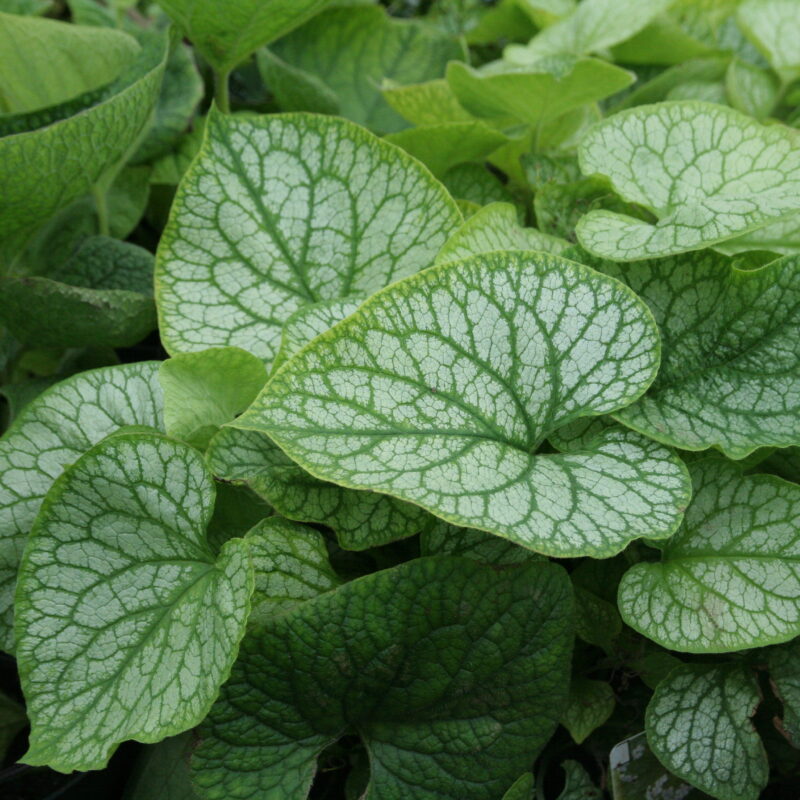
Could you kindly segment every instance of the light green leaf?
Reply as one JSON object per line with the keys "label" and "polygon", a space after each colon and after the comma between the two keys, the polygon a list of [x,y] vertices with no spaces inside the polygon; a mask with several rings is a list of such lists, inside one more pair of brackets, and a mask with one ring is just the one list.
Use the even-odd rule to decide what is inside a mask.
{"label": "light green leaf", "polygon": [[728,101],[725,84],[719,82],[694,81],[681,84],[669,91],[666,98],[667,101],[697,101],[722,105],[727,105]]}
{"label": "light green leaf", "polygon": [[800,640],[768,650],[767,660],[771,683],[782,703],[783,713],[779,729],[789,740],[796,747],[800,748]]}
{"label": "light green leaf", "polygon": [[0,112],[9,113],[27,112],[58,104],[104,86],[117,78],[128,63],[133,60],[140,48],[133,37],[117,30],[99,30],[49,19],[0,13]]}
{"label": "light green leaf", "polygon": [[672,0],[583,0],[572,13],[538,33],[527,45],[511,45],[506,48],[504,57],[517,63],[531,63],[545,57],[564,54],[581,55],[602,51],[633,36],[671,5]]}
{"label": "light green leaf", "polygon": [[159,0],[159,4],[184,31],[194,45],[216,71],[224,74],[243,61],[260,47],[277,39],[303,23],[330,4],[332,0],[227,0],[223,8],[214,0]]}
{"label": "light green leaf", "polygon": [[614,46],[612,52],[615,61],[633,65],[679,65],[692,59],[713,55],[717,49],[710,44],[699,40],[682,28],[678,21],[666,14],[654,19],[644,28],[629,39]]}
{"label": "light green leaf", "polygon": [[317,76],[287,63],[265,48],[257,53],[257,63],[260,75],[277,102],[280,109],[284,111],[305,111],[328,114],[339,114],[339,102],[335,93]]}
{"label": "light green leaf", "polygon": [[582,171],[588,175],[606,176],[623,199],[645,206],[659,218],[655,225],[607,211],[592,211],[579,222],[576,233],[583,247],[599,256],[624,261],[661,256],[694,250],[741,235],[796,212],[800,206],[800,133],[781,125],[765,126],[735,110],[699,102],[686,101],[659,104],[626,110],[596,125],[583,139],[579,151]]}
{"label": "light green leaf", "polygon": [[438,521],[420,534],[420,551],[422,555],[454,555],[461,556],[480,563],[504,566],[521,564],[540,557],[528,550],[507,540],[479,530],[454,526],[442,521]]}
{"label": "light green leaf", "polygon": [[159,90],[167,55],[166,40],[157,47],[143,48],[139,59],[120,80],[118,90],[102,101],[79,113],[35,130],[0,138],[0,184],[4,187],[0,200],[0,260],[11,261],[37,227],[58,211],[89,192],[95,184],[108,178],[128,156],[149,123]]}
{"label": "light green leaf", "polygon": [[297,309],[313,302],[371,293],[392,281],[428,266],[461,217],[451,198],[426,169],[400,149],[343,120],[310,115],[230,116],[211,112],[202,149],[181,183],[157,254],[156,291],[163,345],[173,353],[230,345],[240,346],[270,363],[276,354],[284,321]]}
{"label": "light green leaf", "polygon": [[364,298],[356,296],[351,299],[338,299],[320,302],[303,306],[293,313],[286,321],[283,327],[280,348],[273,362],[273,372],[287,360],[318,335],[324,332],[356,310]]}
{"label": "light green leaf", "polygon": [[477,69],[460,62],[451,62],[447,68],[447,81],[460,104],[468,111],[478,117],[503,120],[509,118],[520,123],[536,126],[562,115],[580,106],[606,97],[628,86],[635,79],[632,73],[598,59],[563,56],[545,59],[526,66],[517,66],[501,61],[492,62]]}
{"label": "light green leaf", "polygon": [[625,282],[649,304],[661,331],[664,353],[658,377],[644,398],[613,415],[617,420],[655,439],[687,450],[720,449],[731,458],[742,459],[761,446],[783,447],[800,443],[800,356],[795,345],[800,315],[800,256],[785,256],[758,269],[736,270],[724,256],[705,252],[629,265],[601,264],[600,269]]}
{"label": "light green leaf", "polygon": [[455,165],[466,162],[483,160],[501,145],[508,141],[508,137],[482,122],[476,120],[464,122],[447,122],[407,129],[385,136],[386,140],[400,147],[426,165],[436,176],[440,177]]}
{"label": "light green leaf", "polygon": [[516,208],[508,203],[495,202],[483,207],[467,220],[454,232],[443,246],[436,258],[437,263],[460,260],[470,256],[500,250],[520,250],[543,251],[559,254],[571,246],[569,242],[534,229],[521,226],[518,221]]}
{"label": "light green leaf", "polygon": [[272,49],[282,60],[319,78],[338,98],[341,115],[382,133],[397,131],[407,126],[383,98],[380,89],[386,79],[402,84],[412,84],[442,77],[447,61],[462,57],[462,51],[455,38],[444,34],[424,22],[391,18],[380,5],[329,9],[288,36],[275,43]]}
{"label": "light green leaf", "polygon": [[256,628],[269,624],[272,615],[283,612],[305,601],[310,600],[325,592],[333,590],[343,582],[330,565],[325,540],[319,532],[311,528],[276,517],[270,517],[257,524],[247,535],[251,560],[254,568],[255,582],[249,625]]}
{"label": "light green leaf", "polygon": [[667,769],[718,800],[757,800],[768,779],[769,767],[762,743],[750,720],[759,702],[758,686],[752,674],[736,663],[714,666],[693,664],[676,668],[657,688],[647,708],[646,717],[647,741],[658,759]]}
{"label": "light green leaf", "polygon": [[768,475],[743,476],[737,467],[720,459],[708,459],[689,464],[695,492],[679,531],[663,546],[661,562],[640,562],[625,574],[619,588],[619,608],[628,625],[669,649],[698,653],[729,652],[788,641],[800,634],[800,487]]}
{"label": "light green leaf", "polygon": [[457,198],[459,204],[465,202],[470,203],[479,207],[473,209],[473,213],[478,210],[480,206],[495,202],[512,202],[514,198],[508,188],[498,178],[483,165],[474,163],[464,163],[451,168],[441,180],[453,197]]}
{"label": "light green leaf", "polygon": [[537,447],[552,430],[577,417],[601,414],[631,402],[645,390],[657,369],[659,344],[654,324],[639,300],[629,290],[583,266],[545,253],[510,252],[489,254],[430,268],[369,298],[356,313],[310,343],[275,374],[249,410],[231,425],[267,433],[299,464],[318,477],[353,488],[371,489],[413,502],[453,524],[487,530],[538,552],[556,555],[612,555],[638,536],[667,537],[676,529],[689,490],[683,468],[668,451],[643,438],[613,429],[581,454],[536,456]]}
{"label": "light green leaf", "polygon": [[47,12],[52,5],[51,0],[0,0],[0,11],[11,14],[28,15],[41,15]]}
{"label": "light green leaf", "polygon": [[189,759],[194,748],[194,736],[191,732],[169,738],[157,744],[144,747],[134,767],[132,775],[127,782],[123,800],[152,800],[156,797],[160,800],[199,800],[191,785],[189,769]]}
{"label": "light green leaf", "polygon": [[800,213],[770,224],[744,235],[719,244],[713,248],[718,251],[730,255],[752,251],[769,251],[774,253],[787,255],[800,253]]}
{"label": "light green leaf", "polygon": [[97,442],[124,426],[141,425],[163,428],[161,390],[157,380],[158,362],[141,362],[84,372],[60,382],[27,404],[0,441],[0,591],[0,648],[10,651],[13,647],[12,606],[17,567],[29,532],[45,495],[64,468]]}
{"label": "light green leaf", "polygon": [[201,450],[205,449],[212,437],[221,426],[233,419],[247,408],[264,385],[267,375],[262,361],[244,350],[232,346],[176,355],[162,363],[159,370],[159,381],[163,390],[165,431],[171,436],[180,439]]}
{"label": "light green leaf", "polygon": [[24,708],[4,693],[0,691],[0,761],[5,761],[7,750],[19,732],[26,726],[28,721]]}
{"label": "light green leaf", "polygon": [[744,32],[766,58],[785,83],[789,82],[800,76],[800,16],[796,2],[792,0],[746,0],[738,8],[737,19]]}
{"label": "light green leaf", "polygon": [[767,117],[773,110],[778,100],[779,94],[779,85],[774,76],[767,70],[735,58],[731,63],[726,73],[725,84],[728,99],[731,105],[738,110],[760,119]]}
{"label": "light green leaf", "polygon": [[149,434],[122,434],[105,439],[70,466],[46,497],[21,561],[16,597],[17,660],[32,727],[29,750],[22,759],[30,765],[46,765],[58,771],[102,769],[118,743],[130,738],[152,743],[195,726],[205,717],[234,661],[247,619],[253,577],[246,543],[238,538],[227,543],[216,560],[204,536],[214,503],[214,483],[199,454],[188,446]]}
{"label": "light green leaf", "polygon": [[225,427],[212,439],[207,452],[208,463],[216,476],[225,480],[243,483],[269,502],[282,515],[293,520],[327,525],[335,531],[340,544],[345,549],[360,550],[381,545],[416,534],[430,523],[430,517],[418,507],[378,493],[352,490],[315,478],[284,454],[270,439],[258,433]]}
{"label": "light green leaf", "polygon": [[392,109],[413,125],[433,125],[449,122],[467,122],[475,120],[459,103],[450,86],[445,79],[438,78],[429,81],[402,86],[388,80],[382,88],[382,95]]}
{"label": "light green leaf", "polygon": [[514,783],[503,796],[501,800],[532,800],[534,795],[535,783],[534,777],[532,773],[523,773]]}
{"label": "light green leaf", "polygon": [[[193,759],[194,779],[209,800],[254,797],[305,797],[313,778],[319,752],[349,729],[355,729],[369,749],[371,780],[364,796],[373,800],[426,800],[456,796],[462,800],[496,800],[520,776],[552,733],[565,701],[571,643],[572,608],[566,574],[556,565],[540,562],[500,572],[465,560],[444,557],[419,559],[358,579],[274,617],[261,630],[246,637],[231,678],[209,716]],[[244,733],[259,732],[244,745]]]}
{"label": "light green leaf", "polygon": [[[566,774],[564,789],[556,800],[601,800],[605,796],[593,783],[586,771],[580,763],[572,760],[566,760],[561,764]],[[657,800],[655,797],[648,800]]]}
{"label": "light green leaf", "polygon": [[577,744],[581,744],[593,731],[605,723],[613,712],[616,703],[614,693],[610,686],[607,682],[577,678],[572,680],[570,687],[569,700],[561,719],[561,724],[569,731],[570,735]]}

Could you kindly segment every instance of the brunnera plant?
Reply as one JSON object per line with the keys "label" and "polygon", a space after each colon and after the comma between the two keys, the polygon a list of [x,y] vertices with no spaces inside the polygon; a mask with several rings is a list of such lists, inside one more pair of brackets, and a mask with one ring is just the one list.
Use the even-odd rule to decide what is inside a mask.
{"label": "brunnera plant", "polygon": [[669,797],[780,798],[800,786],[800,4],[797,0],[477,0],[375,3],[355,0],[17,1],[0,3],[0,305],[0,649],[0,783],[42,800],[52,791],[100,795],[96,776],[111,776],[128,800],[297,800],[315,798],[390,800],[655,800]]}

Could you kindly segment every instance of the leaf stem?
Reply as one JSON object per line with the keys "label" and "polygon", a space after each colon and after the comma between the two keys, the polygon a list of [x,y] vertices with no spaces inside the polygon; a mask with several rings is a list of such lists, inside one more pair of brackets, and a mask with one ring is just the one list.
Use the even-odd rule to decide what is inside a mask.
{"label": "leaf stem", "polygon": [[106,191],[104,186],[97,183],[92,187],[92,193],[95,203],[98,221],[99,234],[106,236],[110,236],[110,230]]}
{"label": "leaf stem", "polygon": [[230,113],[229,91],[229,84],[230,70],[222,72],[214,69],[215,93],[215,102],[220,111],[226,113]]}

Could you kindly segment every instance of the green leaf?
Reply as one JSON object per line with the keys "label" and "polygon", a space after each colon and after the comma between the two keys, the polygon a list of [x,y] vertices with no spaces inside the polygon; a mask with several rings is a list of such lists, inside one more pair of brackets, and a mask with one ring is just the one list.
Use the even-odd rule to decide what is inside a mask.
{"label": "green leaf", "polygon": [[0,590],[0,647],[9,651],[13,648],[12,606],[17,567],[29,532],[45,495],[64,468],[97,442],[124,426],[143,425],[159,429],[163,428],[161,390],[157,380],[158,362],[142,362],[82,372],[53,386],[26,405],[0,441]]}
{"label": "green leaf", "polygon": [[516,66],[499,60],[476,69],[460,62],[451,62],[447,68],[447,80],[460,104],[468,111],[478,117],[501,120],[509,117],[519,123],[536,126],[562,115],[582,105],[600,100],[628,86],[635,79],[632,73],[598,59],[563,56],[545,59],[527,66]]}
{"label": "green leaf", "polygon": [[718,447],[730,458],[741,459],[763,446],[782,447],[800,443],[800,356],[794,344],[800,315],[800,256],[787,256],[754,270],[736,270],[725,257],[708,252],[627,265],[601,264],[600,269],[628,284],[650,307],[660,328],[663,344],[663,359],[658,377],[644,398],[613,415],[617,420],[655,439],[690,451]]}
{"label": "green leaf", "polygon": [[743,476],[736,466],[719,459],[707,459],[690,464],[695,491],[679,531],[663,545],[661,562],[635,564],[624,577],[619,588],[619,605],[623,618],[632,627],[670,650],[700,653],[729,652],[788,641],[800,633],[800,487],[769,475]]}
{"label": "green leaf", "polygon": [[671,454],[654,443],[618,429],[608,432],[580,454],[536,456],[536,449],[551,431],[572,419],[604,413],[631,402],[643,392],[657,371],[659,342],[653,322],[640,301],[628,289],[582,266],[544,253],[492,253],[427,269],[368,298],[359,311],[316,339],[279,369],[247,412],[231,425],[267,433],[290,457],[314,475],[352,488],[371,489],[413,502],[453,524],[487,530],[543,554],[612,556],[637,536],[667,537],[676,529],[689,491],[683,467]]}
{"label": "green leaf", "polygon": [[694,250],[741,235],[796,212],[800,206],[800,133],[781,125],[765,126],[739,111],[705,103],[688,101],[657,104],[631,109],[615,115],[596,125],[582,139],[579,151],[582,171],[588,175],[606,176],[620,197],[650,209],[659,219],[655,225],[607,211],[592,211],[579,222],[576,232],[581,245],[594,254],[619,261],[656,257]]}
{"label": "green leaf", "polygon": [[391,108],[381,94],[380,87],[386,79],[402,84],[412,84],[442,77],[447,62],[462,57],[462,51],[455,38],[445,35],[424,22],[394,19],[381,7],[368,5],[361,7],[334,8],[322,13],[301,28],[274,44],[273,52],[284,61],[319,78],[338,98],[340,113],[349,119],[383,133],[397,131],[407,126],[401,116]]}
{"label": "green leaf", "polygon": [[586,771],[580,763],[572,760],[566,760],[561,764],[566,774],[564,789],[556,800],[602,800],[604,795],[593,783]]}
{"label": "green leaf", "polygon": [[746,0],[738,8],[737,19],[744,32],[766,58],[786,84],[800,76],[800,17],[796,3],[791,0]]}
{"label": "green leaf", "polygon": [[437,177],[441,177],[449,169],[458,164],[471,161],[481,161],[509,139],[505,135],[482,122],[476,120],[464,122],[446,122],[412,128],[387,135],[385,140],[397,145],[426,165]]}
{"label": "green leaf", "polygon": [[616,703],[614,693],[608,682],[575,678],[571,683],[568,703],[560,722],[569,732],[571,737],[577,744],[581,744],[591,733],[606,722],[613,712]]}
{"label": "green leaf", "polygon": [[667,15],[663,15],[654,19],[643,29],[626,41],[614,46],[612,53],[614,60],[622,63],[636,65],[676,65],[689,60],[715,54],[716,49],[708,43],[699,40],[683,29],[677,20]]}
{"label": "green leaf", "polygon": [[580,55],[604,50],[633,36],[667,8],[673,0],[583,0],[572,13],[541,31],[526,45],[511,45],[505,49],[505,57],[517,63],[530,63],[545,57],[563,54]]}
{"label": "green leaf", "polygon": [[257,524],[247,535],[251,560],[254,568],[255,582],[249,625],[256,628],[269,624],[273,615],[290,609],[325,592],[333,590],[342,583],[330,564],[325,540],[319,532],[311,528],[276,517],[270,517]]}
{"label": "green leaf", "polygon": [[207,528],[207,539],[216,555],[227,540],[233,538],[242,538],[257,524],[274,514],[274,510],[260,497],[246,486],[235,483],[215,481],[216,499],[213,514]]}
{"label": "green leaf", "polygon": [[257,54],[257,63],[260,75],[274,97],[280,109],[284,111],[307,111],[328,114],[339,114],[339,102],[335,93],[316,75],[288,64],[267,49],[262,49]]}
{"label": "green leaf", "polygon": [[442,521],[438,521],[420,534],[420,551],[422,555],[454,555],[461,556],[480,563],[498,566],[504,566],[521,564],[540,557],[526,549],[506,540],[479,530],[454,526]]}
{"label": "green leaf", "polygon": [[[464,163],[451,168],[441,180],[452,196],[458,199],[458,203],[467,202],[479,207],[494,202],[512,202],[514,198],[508,188],[500,181],[498,177],[481,164],[471,163]],[[474,207],[473,212],[480,209]]]}
{"label": "green leaf", "polygon": [[9,113],[27,112],[58,104],[104,86],[117,78],[125,67],[137,54],[139,47],[133,37],[117,30],[99,30],[49,19],[0,13],[0,112]]}
{"label": "green leaf", "polygon": [[11,14],[28,15],[43,15],[52,5],[51,0],[0,0],[0,11]]}
{"label": "green leaf", "polygon": [[775,691],[782,702],[783,713],[779,728],[794,746],[800,748],[800,640],[778,647],[770,649],[767,656],[770,680]]}
{"label": "green leaf", "polygon": [[467,122],[475,120],[459,103],[449,85],[445,79],[439,78],[406,86],[398,85],[393,81],[387,81],[382,88],[382,96],[394,110],[410,123],[417,126],[442,124],[448,122]]}
{"label": "green leaf", "polygon": [[532,228],[523,227],[518,222],[517,211],[511,203],[496,202],[483,207],[467,220],[454,232],[443,246],[436,258],[437,263],[460,260],[475,255],[501,250],[519,250],[542,251],[559,254],[570,247],[570,243],[564,240]]}
{"label": "green leaf", "polygon": [[535,781],[532,773],[523,773],[514,783],[503,796],[501,800],[532,800],[534,795]]}
{"label": "green leaf", "polygon": [[157,98],[166,61],[167,50],[165,41],[157,48],[143,48],[140,59],[129,70],[115,93],[86,110],[36,130],[0,138],[0,183],[4,188],[0,201],[0,260],[11,261],[37,227],[58,211],[89,192],[99,181],[107,179],[127,156],[147,127]]}
{"label": "green leaf", "polygon": [[282,325],[295,310],[310,303],[369,293],[428,265],[461,218],[451,198],[423,166],[402,151],[344,120],[302,114],[238,117],[211,112],[202,149],[181,183],[157,254],[156,289],[163,345],[172,353],[229,345],[239,346],[271,363],[278,348]]}
{"label": "green leaf", "polygon": [[678,667],[657,688],[647,708],[646,717],[647,741],[658,759],[667,769],[718,800],[758,800],[761,791],[767,784],[769,767],[762,743],[750,720],[759,702],[758,687],[753,675],[737,664],[710,666],[693,664]]}
{"label": "green leaf", "polygon": [[760,119],[767,117],[773,110],[778,100],[779,94],[779,86],[777,81],[768,70],[735,58],[731,63],[726,73],[725,84],[728,99],[733,107],[742,112]]}
{"label": "green leaf", "polygon": [[262,361],[244,350],[232,346],[176,355],[162,363],[159,369],[159,381],[163,390],[165,431],[171,436],[182,440],[203,451],[218,429],[244,411],[256,397],[266,381],[266,372]]}
{"label": "green leaf", "polygon": [[0,761],[5,762],[7,751],[18,734],[28,723],[24,708],[4,693],[0,691]]}
{"label": "green leaf", "polygon": [[340,544],[345,549],[360,550],[381,545],[416,534],[430,522],[430,518],[421,508],[378,493],[352,490],[315,478],[285,455],[270,439],[258,433],[225,427],[211,441],[207,455],[208,463],[216,476],[225,480],[243,483],[269,502],[281,515],[293,520],[327,525],[335,531]]}
{"label": "green leaf", "polygon": [[161,800],[199,800],[190,783],[189,760],[195,743],[193,733],[186,733],[165,740],[155,745],[146,746],[137,760],[131,777],[126,784],[123,800],[152,800],[157,797]]}
{"label": "green leaf", "polygon": [[130,738],[151,743],[193,727],[205,717],[233,663],[246,623],[253,580],[246,542],[238,538],[227,543],[216,560],[204,536],[214,503],[213,481],[199,454],[188,446],[149,434],[122,434],[105,439],[68,468],[46,497],[22,558],[16,596],[17,660],[32,726],[29,751],[22,758],[27,765],[46,765],[59,771],[102,769],[118,743]]}
{"label": "green leaf", "polygon": [[332,0],[228,0],[223,8],[213,0],[159,0],[159,4],[174,21],[181,27],[197,49],[218,73],[227,73],[259,48],[279,38],[306,21],[330,4]]}
{"label": "green leaf", "polygon": [[552,733],[566,697],[571,640],[571,602],[566,574],[556,565],[539,562],[501,572],[468,561],[444,557],[415,560],[353,581],[274,617],[260,631],[245,638],[231,678],[209,716],[193,761],[194,779],[209,800],[236,797],[305,797],[313,777],[319,752],[349,729],[355,729],[370,752],[371,777],[365,797],[402,800],[455,797],[465,800],[495,800],[520,776]]}
{"label": "green leaf", "polygon": [[744,235],[716,245],[714,249],[725,254],[734,255],[751,251],[768,251],[773,253],[786,255],[800,253],[800,214],[796,214],[770,224]]}

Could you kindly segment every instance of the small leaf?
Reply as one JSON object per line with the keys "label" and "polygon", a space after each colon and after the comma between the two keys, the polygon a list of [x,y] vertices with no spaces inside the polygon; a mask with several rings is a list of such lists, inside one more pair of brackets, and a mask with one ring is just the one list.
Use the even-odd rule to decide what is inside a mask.
{"label": "small leaf", "polygon": [[99,441],[124,426],[143,425],[159,429],[163,427],[161,390],[157,380],[158,362],[141,362],[84,372],[60,382],[28,403],[0,441],[0,587],[0,647],[9,651],[13,648],[12,607],[17,568],[27,537],[44,497],[62,470]]}
{"label": "small leaf", "polygon": [[255,586],[252,602],[252,609],[248,622],[249,626],[256,627],[268,624],[272,615],[291,609],[299,603],[312,599],[325,592],[333,590],[342,583],[330,565],[325,540],[319,532],[311,528],[276,517],[270,517],[257,524],[247,535],[251,560],[254,568]]}
{"label": "small leaf", "polygon": [[783,713],[779,729],[795,747],[800,748],[800,640],[793,642],[769,650],[767,657],[770,679],[775,690],[782,703]]}
{"label": "small leaf", "polygon": [[502,800],[533,800],[535,785],[535,781],[532,773],[523,773],[503,795]]}
{"label": "small leaf", "polygon": [[737,19],[744,32],[766,58],[786,84],[800,76],[800,17],[796,3],[791,0],[746,0],[738,8]]}
{"label": "small leaf", "polygon": [[624,576],[619,588],[619,606],[626,623],[668,649],[698,653],[729,652],[788,641],[800,633],[800,487],[767,475],[743,476],[737,467],[719,459],[706,459],[690,464],[695,493],[678,532],[663,546],[661,562],[635,564]]}
{"label": "small leaf", "polygon": [[461,106],[446,80],[441,78],[407,85],[401,85],[394,81],[386,81],[382,89],[382,95],[389,105],[408,122],[415,126],[434,125],[449,122],[471,122],[475,118]]}
{"label": "small leaf", "polygon": [[777,102],[779,95],[779,86],[777,81],[768,70],[738,59],[733,59],[727,71],[725,81],[727,96],[734,108],[762,120],[771,113]]}
{"label": "small leaf", "polygon": [[572,760],[566,760],[561,764],[566,774],[565,785],[557,800],[602,800],[604,795],[593,783],[586,771],[580,763]]}
{"label": "small leaf", "polygon": [[596,255],[619,261],[658,257],[702,248],[754,230],[800,210],[800,133],[781,125],[765,126],[739,112],[715,105],[688,101],[643,106],[616,114],[593,127],[583,139],[579,150],[581,167],[585,174],[606,176],[622,199],[647,207],[659,218],[655,225],[608,211],[592,211],[580,220],[576,232],[581,245]]}
{"label": "small leaf", "polygon": [[509,203],[496,202],[483,207],[461,225],[445,243],[436,258],[437,264],[460,260],[470,256],[501,250],[520,250],[543,251],[559,254],[569,247],[570,243],[562,239],[519,224],[517,217],[517,210]]}
{"label": "small leaf", "polygon": [[215,0],[159,0],[159,4],[166,12],[185,32],[197,49],[219,73],[226,73],[243,61],[260,47],[277,39],[301,24],[330,4],[331,0],[227,0],[223,9]]}
{"label": "small leaf", "polygon": [[451,198],[423,166],[402,151],[344,120],[303,114],[238,117],[211,112],[202,149],[181,183],[156,258],[156,293],[164,345],[172,354],[234,344],[271,363],[277,351],[283,324],[297,308],[308,304],[370,293],[429,264],[461,217]]}
{"label": "small leaf", "polygon": [[164,394],[164,420],[166,432],[171,436],[182,440],[203,451],[219,427],[232,420],[247,408],[264,385],[267,376],[262,360],[239,348],[227,347],[176,355],[162,363],[159,369],[159,380]]}
{"label": "small leaf", "polygon": [[605,723],[613,712],[615,705],[615,697],[613,691],[607,682],[603,681],[580,679],[573,679],[570,686],[569,701],[561,719],[561,724],[565,726],[575,742],[579,745],[596,729]]}
{"label": "small leaf", "polygon": [[381,6],[366,5],[327,10],[302,27],[274,44],[273,52],[284,61],[319,78],[337,96],[341,115],[381,133],[399,131],[407,125],[382,97],[380,89],[386,79],[402,84],[412,84],[442,77],[447,61],[463,57],[463,53],[455,38],[441,33],[430,25],[420,21],[394,19]]}
{"label": "small leaf", "polygon": [[46,765],[61,772],[103,768],[116,746],[128,738],[153,743],[193,727],[205,717],[234,661],[245,628],[253,579],[246,545],[240,538],[226,543],[216,561],[204,537],[214,504],[213,482],[198,453],[187,446],[151,434],[124,434],[110,437],[82,456],[48,493],[21,562],[16,599],[17,660],[32,726],[29,749],[22,760],[31,765]]}
{"label": "small leaf", "polygon": [[767,759],[762,743],[750,720],[759,702],[758,687],[752,675],[736,663],[717,666],[687,665],[676,668],[657,688],[647,708],[646,717],[647,740],[654,753],[667,769],[718,800],[757,800],[767,783],[769,771]]}
{"label": "small leaf", "polygon": [[595,102],[628,86],[633,80],[633,74],[599,59],[565,57],[549,58],[526,67],[518,67],[501,61],[493,62],[477,69],[456,61],[449,63],[447,70],[447,80],[460,104],[468,111],[478,117],[492,119],[510,118],[519,122],[535,126],[560,116],[586,103]]}
{"label": "small leaf", "polygon": [[416,534],[430,523],[431,519],[420,507],[378,493],[352,490],[315,478],[285,455],[278,446],[262,434],[225,427],[212,439],[207,452],[208,463],[216,476],[225,480],[243,483],[269,502],[283,516],[296,521],[323,524],[335,530],[340,546],[346,549],[361,550],[381,545]]}
{"label": "small leaf", "polygon": [[630,290],[582,266],[544,253],[494,253],[430,268],[369,298],[356,313],[323,334],[283,365],[248,411],[231,425],[266,433],[311,474],[352,488],[371,489],[413,502],[453,524],[487,530],[543,554],[612,556],[637,536],[667,537],[678,524],[689,490],[683,468],[669,452],[647,440],[615,428],[592,442],[585,452],[565,455],[535,455],[548,433],[571,419],[604,413],[629,403],[643,392],[657,369],[659,340],[650,316]]}
{"label": "small leaf", "polygon": [[[500,572],[459,558],[422,558],[358,579],[270,619],[264,627],[246,637],[234,671],[203,728],[201,743],[193,758],[194,780],[209,800],[259,796],[304,797],[310,787],[319,753],[348,729],[357,731],[369,751],[371,774],[365,797],[404,800],[451,796],[466,800],[496,800],[530,764],[552,732],[565,701],[572,634],[569,587],[565,572],[555,565],[538,562]],[[252,731],[258,731],[257,739],[242,739]]]}
{"label": "small leaf", "polygon": [[257,53],[257,65],[261,76],[282,111],[306,111],[327,114],[339,114],[339,102],[335,93],[319,78],[315,75],[285,62],[265,47]]}

